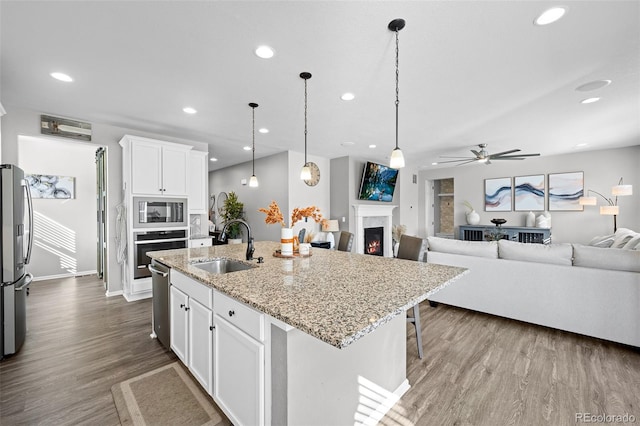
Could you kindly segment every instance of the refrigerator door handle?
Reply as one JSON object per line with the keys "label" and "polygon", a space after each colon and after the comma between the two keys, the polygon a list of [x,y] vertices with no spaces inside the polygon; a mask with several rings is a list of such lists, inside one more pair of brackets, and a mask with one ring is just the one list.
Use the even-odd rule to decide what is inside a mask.
{"label": "refrigerator door handle", "polygon": [[27,251],[25,258],[25,265],[29,264],[31,256],[33,245],[33,233],[34,227],[33,218],[34,218],[32,197],[31,194],[29,184],[25,178],[23,184],[27,197],[29,216],[29,237]]}
{"label": "refrigerator door handle", "polygon": [[27,288],[31,283],[33,279],[33,277],[31,273],[27,273],[26,275],[25,273],[25,278],[24,282],[20,287],[16,287],[15,290],[16,291],[22,291],[22,290]]}

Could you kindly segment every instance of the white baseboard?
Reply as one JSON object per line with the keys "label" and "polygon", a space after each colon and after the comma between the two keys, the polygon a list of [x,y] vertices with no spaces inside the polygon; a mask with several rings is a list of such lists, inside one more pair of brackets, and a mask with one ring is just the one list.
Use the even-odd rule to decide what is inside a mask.
{"label": "white baseboard", "polygon": [[122,290],[112,291],[107,290],[105,293],[105,294],[107,297],[111,297],[116,296],[123,295],[123,291]]}
{"label": "white baseboard", "polygon": [[41,281],[53,279],[69,278],[85,276],[90,275],[97,275],[96,269],[91,271],[84,271],[73,273],[60,274],[43,276],[34,277],[32,281]]}
{"label": "white baseboard", "polygon": [[148,291],[131,294],[126,293],[122,293],[125,299],[129,302],[145,299],[153,297],[152,296],[152,291],[150,290]]}

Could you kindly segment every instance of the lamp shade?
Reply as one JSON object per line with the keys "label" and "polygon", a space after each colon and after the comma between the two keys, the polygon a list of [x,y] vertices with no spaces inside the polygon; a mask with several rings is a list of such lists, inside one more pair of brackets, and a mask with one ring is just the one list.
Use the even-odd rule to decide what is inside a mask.
{"label": "lamp shade", "polygon": [[592,206],[597,205],[597,198],[594,196],[585,196],[579,198],[579,204],[582,205],[588,205]]}
{"label": "lamp shade", "polygon": [[624,185],[620,184],[622,185],[617,185],[612,187],[612,195],[617,196],[621,196],[632,195],[632,185]]}
{"label": "lamp shade", "polygon": [[300,177],[301,180],[307,180],[311,179],[311,170],[307,162],[302,168],[301,170]]}
{"label": "lamp shade", "polygon": [[390,168],[397,169],[402,168],[405,166],[405,162],[404,157],[402,152],[399,148],[395,148],[392,152],[390,159]]}
{"label": "lamp shade", "polygon": [[339,224],[338,220],[328,220],[323,224],[322,228],[322,232],[335,232],[339,231]]}
{"label": "lamp shade", "polygon": [[619,206],[613,205],[609,205],[607,206],[601,206],[600,209],[600,214],[603,215],[618,215],[619,213]]}
{"label": "lamp shade", "polygon": [[258,187],[259,185],[257,177],[254,175],[252,175],[249,181],[249,186],[252,187]]}

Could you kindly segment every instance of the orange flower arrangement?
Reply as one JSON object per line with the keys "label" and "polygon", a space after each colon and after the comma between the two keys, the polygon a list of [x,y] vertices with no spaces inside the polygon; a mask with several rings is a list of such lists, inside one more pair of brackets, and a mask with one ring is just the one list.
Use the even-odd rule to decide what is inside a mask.
{"label": "orange flower arrangement", "polygon": [[[319,209],[315,206],[310,206],[305,208],[294,208],[291,218],[290,227],[293,227],[299,221],[306,217],[312,218],[316,223],[320,222],[324,225],[326,221],[322,216]],[[276,201],[272,201],[270,204],[268,209],[262,208],[257,210],[266,214],[265,223],[270,224],[281,224],[282,228],[286,226],[282,213]]]}

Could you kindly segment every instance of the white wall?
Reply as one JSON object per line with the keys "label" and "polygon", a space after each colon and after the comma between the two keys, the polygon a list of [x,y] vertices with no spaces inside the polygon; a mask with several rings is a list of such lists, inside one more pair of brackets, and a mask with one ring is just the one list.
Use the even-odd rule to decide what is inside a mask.
{"label": "white wall", "polygon": [[[305,208],[311,206],[315,206],[319,208],[321,213],[325,219],[335,219],[331,217],[330,202],[330,160],[322,157],[308,155],[308,161],[316,163],[320,171],[320,178],[319,183],[315,186],[308,186],[304,181],[300,179],[300,172],[304,163],[304,154],[292,151],[289,151],[289,155],[288,159],[289,167],[288,175],[289,179],[289,197],[288,214],[283,211],[287,225],[289,225],[291,218],[291,214],[294,208]],[[306,228],[308,232],[313,232],[318,233],[321,228],[321,224],[316,224],[311,218],[306,222],[299,222],[293,227],[295,236],[301,228]]]}
{"label": "white wall", "polygon": [[[399,217],[398,224],[406,226],[406,234],[417,236],[419,229],[419,212],[420,208],[419,201],[419,191],[420,187],[418,177],[419,172],[417,168],[407,166],[399,171],[398,177],[399,205],[398,211]],[[415,183],[412,181],[414,176],[417,178]]]}
{"label": "white wall", "polygon": [[32,257],[28,270],[37,279],[45,279],[58,276],[87,274],[96,272],[96,197],[95,146],[86,143],[50,138],[19,137],[19,166],[28,174],[40,174],[62,176],[72,176],[75,180],[75,199],[33,199],[34,211],[34,245]]}
{"label": "white wall", "polygon": [[[121,138],[126,134],[134,135],[190,145],[195,149],[208,152],[208,145],[204,143],[108,125],[94,122],[92,126],[92,142],[96,147],[103,146],[107,148],[107,160],[108,168],[107,173],[108,191],[107,214],[108,231],[107,240],[108,248],[107,261],[108,275],[107,294],[117,294],[123,289],[121,269],[116,260],[115,226],[116,206],[122,202],[122,150],[118,143]],[[55,112],[38,111],[16,108],[10,105],[3,105],[8,113],[2,117],[1,162],[6,163],[18,164],[18,140],[20,135],[40,137],[40,114],[56,115]],[[69,117],[81,120],[81,117]]]}
{"label": "white wall", "polygon": [[[595,190],[609,197],[611,188],[622,176],[625,183],[634,185],[634,196],[619,197],[620,214],[618,218],[618,227],[625,227],[640,231],[640,145],[631,147],[606,150],[578,152],[571,154],[530,158],[522,161],[495,161],[490,165],[476,164],[425,171],[420,172],[420,209],[419,229],[420,235],[426,235],[425,220],[425,181],[453,177],[455,188],[454,202],[455,226],[466,224],[463,201],[468,200],[480,215],[482,224],[493,226],[490,222],[491,218],[499,217],[507,219],[507,225],[523,226],[526,212],[484,212],[484,178],[494,178],[580,171],[584,171],[585,189]],[[586,243],[595,235],[605,235],[613,233],[613,220],[611,216],[601,216],[597,207],[586,206],[583,211],[564,212],[552,211],[552,234],[553,242],[567,242]]]}

